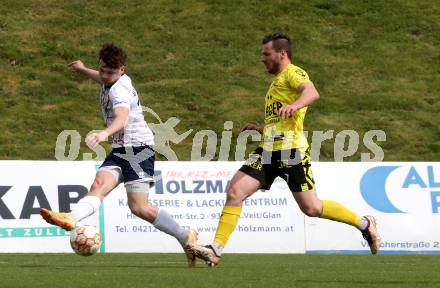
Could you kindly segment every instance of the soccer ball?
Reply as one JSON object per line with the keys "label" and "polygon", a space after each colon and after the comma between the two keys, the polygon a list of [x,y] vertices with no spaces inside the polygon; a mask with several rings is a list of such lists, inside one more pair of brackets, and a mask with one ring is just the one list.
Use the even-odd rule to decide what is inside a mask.
{"label": "soccer ball", "polygon": [[95,226],[85,225],[75,229],[72,233],[70,237],[70,243],[73,250],[76,254],[83,256],[90,256],[94,254],[99,250],[101,243],[101,235],[99,230]]}

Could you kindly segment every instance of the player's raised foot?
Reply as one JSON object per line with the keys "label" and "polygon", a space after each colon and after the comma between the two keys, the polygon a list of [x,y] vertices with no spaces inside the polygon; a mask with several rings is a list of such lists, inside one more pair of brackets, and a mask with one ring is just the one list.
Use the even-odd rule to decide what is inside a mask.
{"label": "player's raised foot", "polygon": [[362,232],[363,237],[367,242],[370,248],[370,250],[373,255],[377,254],[378,250],[379,250],[380,240],[379,233],[378,235],[376,224],[376,219],[372,216],[368,215],[363,217],[368,220],[368,225],[366,229]]}
{"label": "player's raised foot", "polygon": [[192,247],[192,252],[199,258],[205,261],[208,266],[213,267],[217,266],[221,260],[221,256],[217,255],[211,245],[201,246],[203,245],[194,245],[196,246]]}
{"label": "player's raised foot", "polygon": [[193,252],[191,248],[197,245],[198,236],[198,232],[192,229],[188,229],[188,237],[183,247],[184,250],[187,258],[188,266],[189,267],[195,267],[196,263],[196,256]]}
{"label": "player's raised foot", "polygon": [[40,215],[42,216],[44,220],[50,224],[58,226],[68,231],[72,230],[75,226],[76,225],[76,221],[67,213],[58,212],[54,212],[44,208],[40,208]]}

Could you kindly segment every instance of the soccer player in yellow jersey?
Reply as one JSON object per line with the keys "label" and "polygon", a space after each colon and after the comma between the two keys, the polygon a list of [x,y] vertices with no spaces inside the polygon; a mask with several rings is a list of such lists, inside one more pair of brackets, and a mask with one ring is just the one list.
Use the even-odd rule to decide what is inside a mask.
{"label": "soccer player in yellow jersey", "polygon": [[261,59],[269,73],[275,76],[265,97],[265,124],[263,128],[249,122],[240,131],[255,130],[263,134],[263,141],[234,176],[227,192],[227,199],[220,218],[213,243],[207,246],[195,245],[192,249],[196,256],[206,261],[209,266],[215,266],[220,262],[222,250],[236,226],[241,214],[242,204],[244,200],[260,189],[269,189],[277,175],[286,181],[294,197],[300,208],[307,216],[324,218],[348,224],[358,228],[368,243],[372,254],[376,254],[379,247],[379,238],[374,217],[370,216],[360,216],[337,202],[330,200],[320,200],[317,195],[311,169],[309,149],[307,140],[303,134],[303,123],[307,108],[319,98],[319,94],[305,71],[291,63],[291,43],[289,37],[281,33],[275,33],[265,37],[262,42],[262,54]]}

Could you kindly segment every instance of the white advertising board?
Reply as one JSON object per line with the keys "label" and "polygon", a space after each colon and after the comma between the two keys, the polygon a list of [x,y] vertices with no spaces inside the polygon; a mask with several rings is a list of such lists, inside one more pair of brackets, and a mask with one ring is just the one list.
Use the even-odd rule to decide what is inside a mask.
{"label": "white advertising board", "polygon": [[[94,162],[68,162],[46,161],[0,161],[0,252],[71,252],[69,237],[70,233],[60,228],[49,225],[39,216],[39,207],[51,208],[56,211],[69,211],[80,198],[86,194],[93,180],[95,171]],[[99,226],[99,213],[87,219],[87,223]]]}
{"label": "white advertising board", "polygon": [[[199,233],[199,242],[209,244],[213,239],[216,227],[226,198],[226,190],[230,180],[241,164],[236,162],[156,162],[156,168],[157,180],[154,188],[150,193],[150,203],[167,210],[182,226],[195,228]],[[271,190],[263,192],[259,191],[245,201],[240,221],[224,252],[265,253],[304,253],[304,218],[294,203],[291,194],[283,181],[276,181]],[[181,248],[175,239],[158,231],[151,225],[133,216],[128,209],[125,193],[121,189],[116,193],[112,193],[105,201],[106,252],[180,252]]]}
{"label": "white advertising board", "polygon": [[[316,162],[312,166],[319,196],[323,199],[329,199],[337,201],[361,215],[370,214],[377,218],[382,241],[381,250],[385,253],[440,253],[440,163],[433,162],[423,163],[386,162],[382,163],[328,163]],[[39,207],[48,207],[54,210],[68,211],[88,189],[93,181],[98,163],[90,161],[65,162],[57,161],[0,161],[0,252],[71,252],[68,237],[68,233],[44,222],[38,214]],[[314,218],[305,217],[299,210],[285,183],[279,177],[269,191],[259,191],[245,201],[240,220],[225,249],[226,253],[368,253],[368,247],[357,229],[340,223]],[[157,183],[150,193],[150,202],[166,210],[183,226],[191,227],[199,231],[199,243],[208,244],[212,241],[225,198],[228,184],[236,170],[242,165],[238,162],[156,162]],[[105,200],[99,212],[78,224],[90,224],[100,227],[104,240],[100,252],[181,252],[176,239],[154,229],[152,225],[135,217],[128,208],[124,186],[120,185]]]}
{"label": "white advertising board", "polygon": [[[376,217],[378,222],[378,229],[382,239],[380,248],[382,253],[440,253],[440,163],[428,162],[424,163],[420,162],[411,163],[403,162],[384,162],[380,163],[314,163],[313,168],[318,194],[321,199],[330,199],[335,200],[361,215],[372,215]],[[369,253],[368,247],[358,231],[349,226],[330,221],[307,217],[305,229],[306,235],[306,253]]]}

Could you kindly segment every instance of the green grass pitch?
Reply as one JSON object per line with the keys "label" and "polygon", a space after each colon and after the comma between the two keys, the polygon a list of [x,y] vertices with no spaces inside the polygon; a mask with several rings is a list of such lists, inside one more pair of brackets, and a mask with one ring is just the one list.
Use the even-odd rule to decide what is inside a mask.
{"label": "green grass pitch", "polygon": [[233,288],[238,287],[383,287],[440,287],[439,257],[435,255],[327,255],[271,254],[226,254],[221,264],[215,268],[208,268],[201,262],[193,269],[186,267],[186,261],[183,254],[116,254],[109,253],[86,257],[82,257],[72,254],[0,254],[0,288],[17,287],[61,287],[65,288],[74,287],[125,287],[202,287],[206,288],[215,287]]}
{"label": "green grass pitch", "polygon": [[[79,58],[96,69],[96,55],[103,42],[113,41],[128,51],[127,74],[131,76],[142,103],[155,111],[164,122],[172,116],[181,120],[176,129],[180,133],[194,129],[189,138],[171,146],[181,160],[190,160],[193,136],[200,130],[208,129],[216,132],[220,141],[225,121],[234,121],[231,160],[235,159],[235,146],[240,127],[248,121],[262,124],[264,113],[264,96],[272,79],[260,61],[260,44],[263,36],[274,31],[283,31],[293,38],[293,61],[308,72],[321,95],[321,99],[308,110],[304,126],[307,131],[334,131],[334,135],[343,130],[355,130],[360,134],[359,151],[344,160],[359,161],[362,153],[370,152],[362,140],[366,131],[379,129],[386,132],[386,142],[376,141],[384,151],[384,161],[434,161],[440,158],[440,100],[440,36],[440,0],[361,1],[347,0],[273,1],[194,1],[120,1],[1,0],[0,9],[0,116],[0,159],[55,160],[54,150],[58,135],[64,130],[77,130],[82,138],[78,160],[82,160],[83,153],[92,153],[83,140],[89,131],[103,128],[99,109],[98,85],[69,70],[66,64]],[[334,138],[323,142],[320,161],[334,161]],[[158,123],[154,117],[145,113],[147,122]],[[246,152],[250,152],[258,143],[252,143]],[[158,160],[166,159],[158,153]]]}

